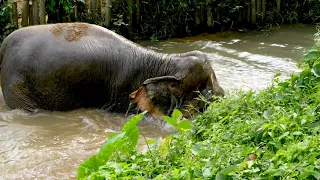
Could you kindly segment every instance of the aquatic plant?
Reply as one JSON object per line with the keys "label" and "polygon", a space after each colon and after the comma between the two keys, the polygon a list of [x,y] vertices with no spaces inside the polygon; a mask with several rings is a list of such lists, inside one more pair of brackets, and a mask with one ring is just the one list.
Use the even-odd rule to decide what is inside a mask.
{"label": "aquatic plant", "polygon": [[210,104],[205,112],[192,121],[192,126],[184,125],[185,121],[180,121],[180,113],[176,110],[171,117],[166,117],[165,121],[181,130],[165,138],[159,138],[149,143],[147,152],[139,153],[135,150],[138,137],[137,121],[142,118],[143,113],[132,118],[124,127],[122,132],[111,136],[102,147],[99,153],[79,166],[77,179],[215,179],[219,180],[228,179],[320,179],[320,76],[320,59],[319,32],[315,37],[316,45],[308,50],[307,54],[302,58],[301,64],[302,72],[298,74],[292,74],[290,78],[280,81],[278,73],[274,78],[272,85],[259,92],[238,92],[230,94],[224,99]]}

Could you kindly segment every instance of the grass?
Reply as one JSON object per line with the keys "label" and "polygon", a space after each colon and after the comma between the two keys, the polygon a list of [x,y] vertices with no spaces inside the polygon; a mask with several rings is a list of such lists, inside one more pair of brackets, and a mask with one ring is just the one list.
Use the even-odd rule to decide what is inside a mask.
{"label": "grass", "polygon": [[289,79],[282,81],[278,80],[279,74],[274,77],[273,84],[261,92],[239,92],[230,94],[225,98],[208,105],[207,110],[189,124],[184,121],[179,121],[180,115],[177,110],[171,117],[165,118],[169,123],[178,128],[179,132],[163,139],[159,138],[149,143],[148,150],[143,153],[137,153],[136,148],[139,131],[136,125],[142,117],[144,113],[135,116],[124,125],[122,132],[111,135],[101,149],[99,153],[81,164],[78,169],[78,179],[189,179],[214,179],[218,180],[233,179],[320,179],[320,63],[320,49],[319,32],[315,36],[315,44],[302,59],[301,67],[303,72],[292,75]]}

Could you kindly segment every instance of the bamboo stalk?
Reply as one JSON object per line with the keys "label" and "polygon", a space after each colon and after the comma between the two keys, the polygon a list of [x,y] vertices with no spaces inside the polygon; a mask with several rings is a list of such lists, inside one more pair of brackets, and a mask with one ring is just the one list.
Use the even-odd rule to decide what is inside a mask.
{"label": "bamboo stalk", "polygon": [[208,27],[212,27],[213,25],[212,9],[212,7],[211,6],[207,6],[207,25]]}
{"label": "bamboo stalk", "polygon": [[33,23],[34,25],[38,25],[39,23],[39,15],[38,4],[38,0],[33,0]]}
{"label": "bamboo stalk", "polygon": [[205,16],[206,16],[205,12],[205,8],[203,4],[201,4],[200,9],[201,14],[200,19],[201,24],[204,24],[206,19]]}
{"label": "bamboo stalk", "polygon": [[29,25],[34,25],[33,18],[33,4],[32,0],[29,0]]}
{"label": "bamboo stalk", "polygon": [[46,15],[45,4],[45,0],[40,0],[39,17],[40,15],[40,24],[46,24]]}
{"label": "bamboo stalk", "polygon": [[91,3],[90,10],[92,14],[92,18],[93,22],[95,22],[96,24],[97,18],[97,1],[99,0],[90,0]]}
{"label": "bamboo stalk", "polygon": [[133,25],[133,8],[132,10],[133,6],[133,0],[128,0],[128,4],[129,18],[128,16],[129,22],[129,29],[130,35],[132,33]]}
{"label": "bamboo stalk", "polygon": [[200,25],[201,21],[201,16],[200,7],[198,6],[196,7],[195,16],[195,21],[196,25]]}
{"label": "bamboo stalk", "polygon": [[12,5],[12,21],[15,28],[18,28],[18,17],[17,4],[17,0],[13,0]]}
{"label": "bamboo stalk", "polygon": [[105,17],[106,27],[109,28],[111,24],[111,12],[112,4],[112,0],[105,0]]}
{"label": "bamboo stalk", "polygon": [[76,0],[74,3],[73,15],[74,21],[78,22],[76,21],[78,21],[78,15],[77,17],[78,9],[78,4]]}
{"label": "bamboo stalk", "polygon": [[22,26],[24,27],[28,26],[29,22],[28,24],[29,12],[29,0],[23,0],[22,7]]}
{"label": "bamboo stalk", "polygon": [[90,10],[90,1],[89,0],[85,0],[85,9],[86,11]]}
{"label": "bamboo stalk", "polygon": [[261,7],[262,9],[261,5],[261,3],[262,5],[261,0],[256,0],[256,7],[257,5],[256,9],[256,13],[257,17],[256,15],[257,19],[259,19],[260,21],[261,17]]}
{"label": "bamboo stalk", "polygon": [[251,4],[252,2],[251,7],[251,20],[253,24],[256,24],[256,5],[255,0],[251,0]]}
{"label": "bamboo stalk", "polygon": [[266,11],[266,0],[262,0],[262,18],[261,16],[262,20],[264,20],[265,15]]}
{"label": "bamboo stalk", "polygon": [[140,23],[140,0],[136,0],[136,22],[138,26]]}
{"label": "bamboo stalk", "polygon": [[277,0],[277,4],[276,13],[280,13],[281,4],[281,0]]}
{"label": "bamboo stalk", "polygon": [[248,23],[251,22],[251,8],[250,3],[247,3],[247,21]]}
{"label": "bamboo stalk", "polygon": [[102,8],[102,1],[104,0],[97,0],[97,16],[100,17],[101,16]]}

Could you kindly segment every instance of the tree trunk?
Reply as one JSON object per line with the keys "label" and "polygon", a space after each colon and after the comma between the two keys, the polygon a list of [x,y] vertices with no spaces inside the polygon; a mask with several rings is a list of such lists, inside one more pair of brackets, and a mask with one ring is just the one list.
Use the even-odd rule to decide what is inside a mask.
{"label": "tree trunk", "polygon": [[17,0],[13,0],[12,5],[12,21],[15,28],[18,28],[18,17],[17,4]]}
{"label": "tree trunk", "polygon": [[257,7],[256,11],[257,13],[256,12],[257,15],[257,19],[259,19],[260,21],[261,17],[261,0],[256,0],[257,5],[256,3]]}
{"label": "tree trunk", "polygon": [[46,16],[45,1],[47,0],[40,0],[40,14],[39,12],[40,16],[40,24],[46,24]]}
{"label": "tree trunk", "polygon": [[276,12],[277,14],[280,13],[281,4],[281,0],[277,0],[277,5]]}
{"label": "tree trunk", "polygon": [[92,15],[92,19],[94,23],[97,23],[97,1],[99,0],[90,0],[91,4],[90,6],[90,10]]}
{"label": "tree trunk", "polygon": [[251,3],[251,10],[252,8],[251,13],[251,18],[252,24],[256,24],[256,5],[255,0],[251,0],[252,5]]}
{"label": "tree trunk", "polygon": [[39,17],[38,4],[38,0],[33,0],[33,23],[34,25],[38,25],[39,23]]}
{"label": "tree trunk", "polygon": [[262,19],[263,21],[265,16],[266,10],[266,0],[262,0]]}
{"label": "tree trunk", "polygon": [[29,25],[34,25],[33,20],[33,8],[34,4],[33,6],[33,1],[31,0],[29,0]]}
{"label": "tree trunk", "polygon": [[29,0],[23,0],[22,9],[22,27],[24,27],[28,26],[29,16],[28,18],[29,14]]}
{"label": "tree trunk", "polygon": [[208,5],[207,8],[207,25],[208,27],[212,27],[213,25],[212,9],[212,7]]}
{"label": "tree trunk", "polygon": [[111,24],[111,14],[112,0],[105,0],[105,19],[106,27],[109,28]]}
{"label": "tree trunk", "polygon": [[128,0],[128,4],[129,18],[128,16],[129,22],[129,29],[130,35],[132,33],[133,25],[133,0]]}

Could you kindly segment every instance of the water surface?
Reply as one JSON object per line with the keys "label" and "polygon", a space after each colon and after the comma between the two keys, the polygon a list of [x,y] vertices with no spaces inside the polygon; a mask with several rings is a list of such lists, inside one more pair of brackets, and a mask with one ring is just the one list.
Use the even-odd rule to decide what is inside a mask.
{"label": "water surface", "polygon": [[[10,110],[3,102],[2,96],[0,93],[0,179],[75,179],[76,167],[82,162],[97,152],[109,133],[119,131],[127,118],[118,114],[107,114],[98,110],[88,109],[81,109],[70,112],[44,112],[32,115],[20,110]],[[211,60],[218,79],[223,88],[228,91],[237,90],[259,90],[268,86],[271,82],[273,76],[279,72],[283,74],[283,78],[287,78],[292,73],[300,72],[296,64],[304,52],[303,48],[313,45],[312,35],[317,31],[314,26],[289,26],[269,31],[245,33],[233,33],[225,35],[201,35],[193,37],[154,42],[148,41],[138,42],[142,45],[160,52],[172,53],[199,50],[207,53]],[[152,138],[167,134],[149,122],[143,122],[140,127],[142,131],[148,138]],[[139,144],[145,144],[142,137]]]}

